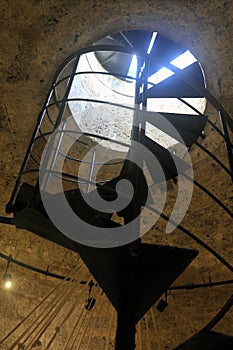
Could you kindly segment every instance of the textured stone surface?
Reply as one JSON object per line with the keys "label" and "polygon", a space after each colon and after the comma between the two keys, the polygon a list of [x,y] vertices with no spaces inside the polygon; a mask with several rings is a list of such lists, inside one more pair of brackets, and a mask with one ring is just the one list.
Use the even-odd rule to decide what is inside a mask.
{"label": "textured stone surface", "polygon": [[[197,58],[203,67],[208,88],[231,114],[233,114],[233,86],[232,82],[233,64],[232,54],[233,10],[233,1],[214,0],[190,1],[135,0],[77,1],[40,0],[4,1],[0,1],[0,146],[1,153],[0,166],[0,215],[5,215],[4,209],[10,195],[39,112],[44,102],[54,75],[59,66],[69,55],[108,34],[122,30],[141,29],[156,31],[190,50]],[[174,291],[168,293],[168,308],[161,314],[154,308],[139,324],[137,334],[138,339],[137,343],[138,349],[172,349],[204,326],[217,312],[230,296],[232,289],[231,285],[197,290]],[[44,240],[28,232],[5,225],[0,225],[0,252],[45,270],[49,266],[50,271],[62,274],[69,274],[81,260],[76,254]],[[46,277],[11,264],[9,269],[14,278],[14,286],[10,292],[0,288],[0,339],[8,333],[59,281]],[[189,210],[182,224],[206,242],[229,262],[233,262],[233,230],[232,219],[196,188]],[[221,280],[232,279],[232,274],[209,253],[199,247],[177,229],[171,236],[165,234],[165,224],[161,218],[144,240],[155,243],[198,248],[200,252],[198,257],[176,283],[202,283]],[[198,149],[194,147],[192,155],[196,179],[205,185],[227,205],[232,208],[232,184],[228,176],[212,161]],[[96,323],[93,338],[87,349],[98,350],[103,349],[107,341],[113,342],[114,328],[110,335],[108,329],[111,322],[111,308],[106,298],[101,305],[101,299],[98,295],[97,300],[98,308],[92,310],[100,316]],[[206,139],[202,141],[227,164],[225,149],[220,137],[208,126]],[[220,332],[233,336],[232,321],[232,311],[214,328]],[[75,320],[75,316],[63,332],[58,335],[52,349],[63,349],[65,338]],[[169,182],[170,198],[166,207],[166,212],[170,213],[174,202],[176,189],[174,184]],[[42,346],[38,343],[37,348],[45,349],[46,345],[63,316],[41,340]],[[214,122],[219,118],[208,105],[207,113]],[[0,259],[0,277],[4,273],[7,261]],[[75,292],[70,299],[75,300]],[[87,340],[81,349],[88,345]],[[84,304],[80,301],[80,309]],[[76,292],[80,293],[81,287]],[[88,329],[92,329],[89,323]]]}

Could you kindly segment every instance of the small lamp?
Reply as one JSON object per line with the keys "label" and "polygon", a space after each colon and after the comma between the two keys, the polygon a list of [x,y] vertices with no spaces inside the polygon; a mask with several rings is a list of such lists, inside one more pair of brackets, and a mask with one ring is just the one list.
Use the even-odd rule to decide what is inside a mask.
{"label": "small lamp", "polygon": [[11,274],[5,273],[3,277],[4,285],[7,289],[10,289],[12,285],[12,278]]}
{"label": "small lamp", "polygon": [[3,276],[3,279],[5,288],[10,289],[12,286],[12,278],[11,274],[8,273],[8,269],[11,261],[12,260],[12,256],[10,255],[8,258],[8,260],[5,273]]}

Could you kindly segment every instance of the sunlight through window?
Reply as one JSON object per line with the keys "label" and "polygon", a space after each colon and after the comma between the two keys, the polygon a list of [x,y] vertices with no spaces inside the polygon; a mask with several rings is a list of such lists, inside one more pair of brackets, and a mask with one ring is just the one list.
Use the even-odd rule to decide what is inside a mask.
{"label": "sunlight through window", "polygon": [[148,54],[150,54],[151,51],[155,41],[158,33],[157,32],[153,32],[153,34],[148,48],[147,53]]}
{"label": "sunlight through window", "polygon": [[193,63],[197,61],[195,57],[191,54],[189,50],[187,50],[182,54],[170,62],[170,63],[178,68],[183,69],[187,67]]}
{"label": "sunlight through window", "polygon": [[128,72],[127,76],[128,74],[128,76],[136,78],[137,68],[137,59],[136,55],[133,55],[133,56]]}
{"label": "sunlight through window", "polygon": [[[183,69],[189,66],[198,60],[191,54],[189,50],[188,50],[170,62],[173,65],[180,69]],[[175,74],[170,70],[164,67],[157,71],[156,73],[149,77],[148,81],[153,84],[157,84],[165,80],[169,77]]]}

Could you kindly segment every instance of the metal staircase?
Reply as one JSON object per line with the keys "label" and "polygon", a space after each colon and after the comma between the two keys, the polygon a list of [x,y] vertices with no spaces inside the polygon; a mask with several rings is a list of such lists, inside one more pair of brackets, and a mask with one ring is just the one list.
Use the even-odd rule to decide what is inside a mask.
{"label": "metal staircase", "polygon": [[[210,123],[225,141],[229,162],[229,167],[225,165],[214,155],[203,147],[205,152],[221,166],[233,178],[232,144],[229,133],[233,131],[233,123],[225,110],[205,88],[204,79],[199,63],[195,62],[183,69],[179,69],[171,63],[176,57],[184,53],[185,49],[158,34],[148,54],[148,48],[153,36],[153,32],[139,31],[129,31],[115,34],[99,41],[92,46],[76,53],[66,61],[57,73],[39,117],[6,211],[13,214],[12,222],[16,227],[26,229],[67,248],[78,252],[118,312],[118,321],[115,350],[130,350],[135,348],[135,328],[138,321],[172,284],[198,254],[196,250],[145,244],[140,241],[140,224],[136,223],[132,237],[121,244],[117,241],[110,247],[104,249],[100,246],[102,237],[88,236],[89,244],[82,239],[85,226],[75,227],[77,239],[56,227],[45,209],[50,206],[64,222],[70,218],[64,215],[60,202],[65,197],[73,212],[85,223],[101,229],[117,229],[127,225],[136,219],[147,201],[153,210],[153,197],[148,200],[149,192],[146,171],[151,177],[154,185],[170,180],[176,181],[181,174],[187,177],[186,173],[190,166],[185,157],[187,153],[180,155],[177,149],[166,147],[147,133],[147,125],[160,130],[180,146],[190,151],[193,146],[198,145],[198,138],[205,137],[205,126]],[[81,117],[87,108],[90,118],[95,119],[100,107],[102,113],[121,113],[122,118],[130,112],[132,123],[130,142],[124,142],[102,135],[100,131],[83,130],[72,114],[72,103],[76,105]],[[85,89],[74,97],[71,91],[79,79],[83,88],[85,82],[91,90],[91,79],[102,79],[110,76],[115,80],[133,87],[132,98],[122,105],[118,101],[88,95]],[[193,110],[191,114],[160,112],[147,109],[148,101],[159,98],[176,98]],[[223,128],[222,131],[204,115],[187,102],[186,98],[204,98],[219,112]],[[119,194],[124,195],[124,188],[117,189],[117,183],[122,179],[131,181],[134,188],[134,194],[125,208],[120,210],[112,204]],[[98,161],[98,155],[111,144],[125,148],[124,157],[105,162]],[[80,63],[82,59],[93,53],[102,70],[82,70]],[[159,71],[163,66],[175,73],[166,79],[156,84],[151,81],[151,77]],[[207,193],[228,215],[232,216],[230,209],[200,183],[193,183]],[[111,207],[111,211],[104,212],[102,208],[93,208],[87,203],[95,201],[96,193],[105,201],[106,208]],[[162,170],[162,175],[150,171],[151,161],[151,153],[156,158]],[[134,54],[137,58],[137,69],[134,77],[127,74]],[[134,164],[138,157],[136,144],[142,145],[144,150],[140,159],[141,164]],[[93,173],[97,166],[103,170],[95,179]],[[80,166],[85,166],[85,176],[79,176]],[[230,264],[216,254],[217,258],[229,268]],[[70,150],[64,150],[66,142],[70,145]],[[85,158],[88,152],[93,155],[90,159]],[[61,192],[61,184],[65,190]]]}

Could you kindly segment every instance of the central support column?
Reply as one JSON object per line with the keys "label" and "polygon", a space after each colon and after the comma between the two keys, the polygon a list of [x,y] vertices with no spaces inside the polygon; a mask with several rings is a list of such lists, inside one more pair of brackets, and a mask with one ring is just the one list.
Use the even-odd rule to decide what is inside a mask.
{"label": "central support column", "polygon": [[130,315],[127,311],[127,307],[126,310],[122,311],[123,312],[118,312],[117,323],[117,328],[115,344],[115,350],[134,350],[135,348],[135,339],[136,325],[135,323],[130,316]]}
{"label": "central support column", "polygon": [[[124,290],[124,293],[121,297],[122,301],[120,310],[118,310],[117,327],[115,345],[115,350],[134,350],[136,346],[135,341],[136,326],[135,315],[135,289],[134,291],[136,272],[137,274],[138,257],[140,254],[140,223],[135,223],[133,226],[133,230],[138,233],[138,239],[129,245],[128,258],[128,263],[125,267],[128,277]],[[144,174],[140,171],[143,167],[143,159],[140,160],[142,164],[138,165],[138,154],[136,154],[133,143],[131,143],[132,147],[129,153],[129,159],[127,166],[128,179],[129,179],[134,188],[134,199],[124,211],[123,216],[125,225],[131,222],[140,215],[141,207],[143,200],[144,193],[142,193]],[[141,81],[140,80],[140,66],[138,61],[137,72],[137,80],[135,88],[135,107],[137,107],[134,112],[132,129],[131,134],[131,141],[140,142],[140,134],[141,130],[140,125],[140,112],[139,108],[140,90]]]}
{"label": "central support column", "polygon": [[117,327],[115,345],[115,350],[134,350],[136,346],[135,342],[136,326],[136,322],[137,324],[135,309],[136,305],[135,294],[135,288],[137,288],[136,280],[136,276],[138,268],[140,254],[141,250],[140,247],[141,243],[140,240],[136,240],[129,245],[128,256],[127,262],[125,265],[125,272],[127,277],[124,281],[124,285],[122,289],[120,300],[120,306],[118,310],[117,317]]}

